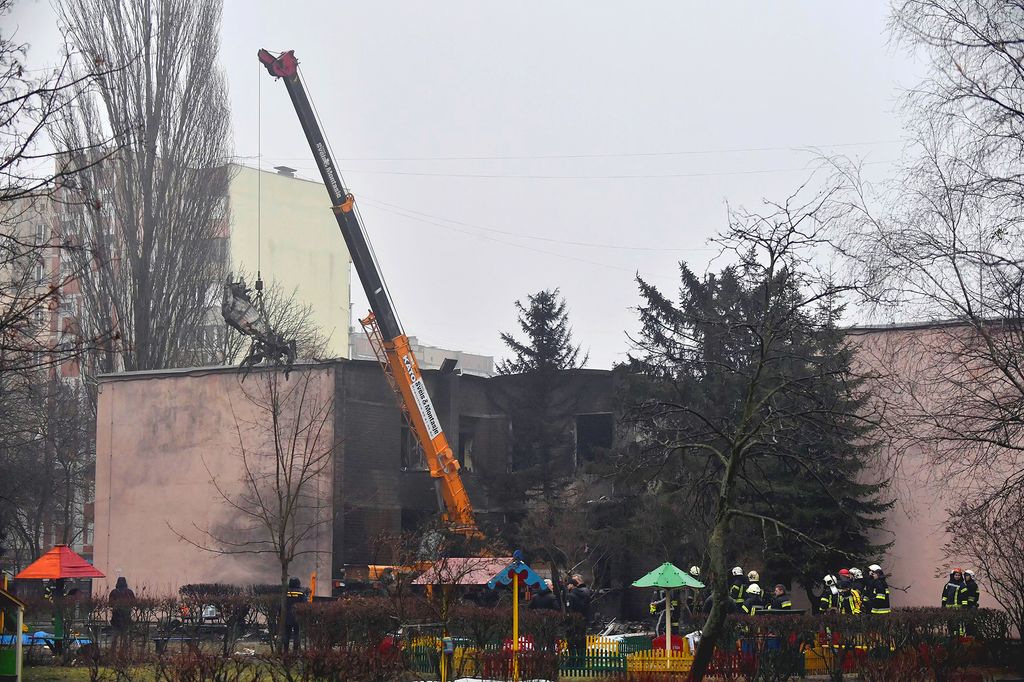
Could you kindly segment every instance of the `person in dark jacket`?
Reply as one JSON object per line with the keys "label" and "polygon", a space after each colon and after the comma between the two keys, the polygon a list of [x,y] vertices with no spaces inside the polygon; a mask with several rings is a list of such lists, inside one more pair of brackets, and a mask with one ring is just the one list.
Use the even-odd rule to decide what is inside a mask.
{"label": "person in dark jacket", "polygon": [[590,610],[592,595],[590,590],[586,585],[581,575],[575,573],[567,583],[567,599],[566,606],[568,614],[576,616],[570,624],[567,639],[570,653],[581,656],[586,654],[586,628],[590,618]]}
{"label": "person in dark jacket", "polygon": [[286,616],[284,626],[284,638],[283,650],[287,652],[289,648],[289,643],[294,642],[293,650],[298,652],[300,644],[300,629],[295,607],[306,600],[306,593],[302,590],[300,580],[296,577],[292,577],[289,581],[286,597],[287,603]]}
{"label": "person in dark jacket", "polygon": [[746,598],[745,590],[747,586],[742,567],[736,566],[731,570],[729,593],[731,599],[737,607],[742,607]]}
{"label": "person in dark jacket", "polygon": [[549,579],[545,579],[544,583],[547,588],[533,595],[529,603],[529,610],[551,610],[556,611],[560,610],[559,602],[553,591],[553,582]]}
{"label": "person in dark jacket", "polygon": [[891,613],[890,592],[885,575],[880,565],[874,564],[869,567],[869,575],[870,577],[865,586],[865,592],[870,595],[870,601],[863,604],[862,611],[866,612],[869,608],[871,614],[887,614]]}
{"label": "person in dark jacket", "polygon": [[944,586],[941,597],[941,604],[942,608],[951,609],[959,609],[962,605],[966,603],[966,589],[964,584],[962,568],[954,568],[950,573],[947,584]]}
{"label": "person in dark jacket", "polygon": [[968,569],[964,571],[965,602],[962,608],[970,608],[974,609],[979,608],[979,595],[980,591],[979,586],[975,579],[974,571]]}
{"label": "person in dark jacket", "polygon": [[128,586],[125,576],[119,576],[116,581],[115,589],[111,591],[108,598],[111,610],[111,619],[110,623],[113,635],[111,645],[112,651],[120,645],[126,645],[131,625],[132,605],[136,598],[135,594]]}
{"label": "person in dark jacket", "polygon": [[747,598],[745,599],[743,607],[743,612],[749,615],[755,615],[756,613],[765,609],[765,603],[764,596],[760,587],[757,583],[751,583],[746,589]]}
{"label": "person in dark jacket", "polygon": [[771,610],[792,610],[792,603],[790,597],[787,593],[785,586],[781,584],[777,584],[774,588],[772,597],[768,604],[767,608]]}
{"label": "person in dark jacket", "polygon": [[837,583],[836,577],[830,574],[823,577],[824,586],[824,590],[820,598],[818,608],[821,613],[831,612],[838,612],[841,607],[841,595]]}
{"label": "person in dark jacket", "polygon": [[840,604],[840,613],[849,614],[859,614],[861,609],[860,596],[859,592],[854,592],[852,575],[848,569],[840,569],[838,579],[838,584]]}

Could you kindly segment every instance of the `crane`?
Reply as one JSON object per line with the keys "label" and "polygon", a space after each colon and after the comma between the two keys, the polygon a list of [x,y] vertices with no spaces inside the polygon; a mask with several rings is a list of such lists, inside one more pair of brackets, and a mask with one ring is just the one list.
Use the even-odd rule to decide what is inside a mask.
{"label": "crane", "polygon": [[315,116],[298,71],[298,61],[292,50],[276,56],[264,49],[258,51],[259,60],[273,77],[283,80],[326,187],[337,222],[370,305],[370,312],[361,322],[388,381],[397,396],[401,410],[422,449],[437,490],[442,520],[453,531],[466,537],[480,537],[472,507],[459,473],[460,466],[449,445],[431,401],[418,364],[407,337],[402,328],[374,257],[366,234],[355,206],[355,197],[346,188]]}

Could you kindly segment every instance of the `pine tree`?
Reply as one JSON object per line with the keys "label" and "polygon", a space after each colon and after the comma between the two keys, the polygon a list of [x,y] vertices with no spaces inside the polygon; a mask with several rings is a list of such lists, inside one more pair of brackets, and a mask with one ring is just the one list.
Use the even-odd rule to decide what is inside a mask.
{"label": "pine tree", "polygon": [[[844,289],[809,265],[830,216],[827,193],[804,205],[791,198],[766,216],[733,211],[728,227],[716,240],[736,261],[719,272],[700,277],[682,263],[678,301],[638,278],[643,303],[639,306],[641,327],[627,369],[631,376],[628,397],[632,444],[624,467],[631,473],[646,467],[649,479],[670,493],[684,493],[708,524],[707,548],[713,601],[691,671],[695,679],[703,679],[724,629],[728,599],[727,578],[731,559],[744,550],[752,552],[763,538],[778,537],[782,556],[810,575],[808,565],[854,549],[859,553],[876,551],[866,541],[871,530],[879,526],[888,503],[880,497],[880,488],[859,481],[871,443],[865,387],[852,378],[849,355],[835,326]],[[798,547],[802,542],[817,549],[806,552]]]}
{"label": "pine tree", "polygon": [[582,516],[567,518],[563,512],[574,494],[567,489],[573,475],[571,418],[575,410],[576,396],[564,391],[562,371],[581,368],[588,360],[579,345],[573,343],[566,304],[556,288],[529,295],[527,304],[515,301],[523,341],[508,333],[502,333],[501,338],[513,355],[498,364],[498,373],[504,375],[510,390],[498,398],[509,415],[512,428],[511,474],[501,479],[496,494],[509,509],[523,504],[520,514],[504,530],[512,544],[544,557],[551,567],[553,580],[558,584],[559,567],[574,564],[586,543],[562,541],[578,541],[588,522]]}
{"label": "pine tree", "polygon": [[568,321],[568,313],[565,302],[557,288],[553,290],[544,290],[528,296],[528,307],[517,300],[514,305],[519,312],[518,323],[526,337],[525,341],[519,341],[511,333],[501,333],[501,339],[513,353],[513,357],[500,362],[497,369],[499,374],[548,373],[560,370],[580,368],[586,364],[588,357],[585,352],[580,358],[581,346],[572,344],[572,331]]}

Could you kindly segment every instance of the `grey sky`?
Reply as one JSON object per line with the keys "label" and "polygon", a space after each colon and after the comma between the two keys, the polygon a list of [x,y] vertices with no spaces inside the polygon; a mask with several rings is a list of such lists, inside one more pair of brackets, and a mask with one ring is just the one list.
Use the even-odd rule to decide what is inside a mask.
{"label": "grey sky", "polygon": [[[513,301],[545,287],[560,287],[569,304],[576,339],[590,350],[592,367],[606,367],[625,358],[628,331],[636,330],[636,270],[665,289],[674,289],[680,258],[702,270],[711,255],[704,240],[725,224],[725,201],[755,209],[762,197],[783,198],[809,177],[810,145],[866,159],[871,176],[884,177],[901,151],[900,95],[923,75],[923,66],[888,43],[886,2],[518,2],[365,2],[225,0],[222,59],[231,87],[236,154],[251,165],[262,146],[262,166],[290,165],[307,178],[317,174],[286,93],[256,62],[257,49],[294,50],[349,187],[354,190],[405,329],[425,343],[502,356],[499,332],[515,329]],[[57,35],[48,2],[19,0],[12,17],[21,39],[38,44],[29,54],[30,67],[53,60]],[[354,285],[355,313],[366,310]],[[257,111],[261,112],[261,144],[257,144]]]}

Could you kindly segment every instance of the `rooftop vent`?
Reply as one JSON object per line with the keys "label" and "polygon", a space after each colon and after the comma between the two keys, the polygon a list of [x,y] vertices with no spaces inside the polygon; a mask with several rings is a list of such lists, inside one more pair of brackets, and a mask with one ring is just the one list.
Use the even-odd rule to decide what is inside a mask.
{"label": "rooftop vent", "polygon": [[291,178],[294,178],[297,169],[281,165],[283,166],[275,166],[274,168],[277,172],[280,175]]}

